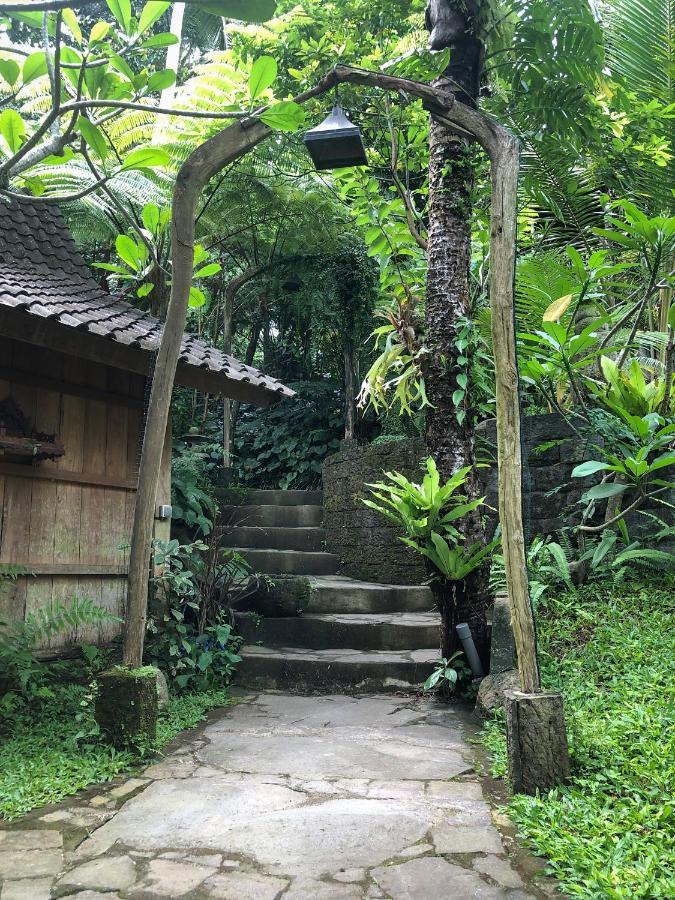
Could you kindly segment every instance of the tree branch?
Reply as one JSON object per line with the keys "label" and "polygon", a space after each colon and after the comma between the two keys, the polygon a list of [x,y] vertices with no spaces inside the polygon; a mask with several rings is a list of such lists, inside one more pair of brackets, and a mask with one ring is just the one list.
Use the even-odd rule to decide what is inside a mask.
{"label": "tree branch", "polygon": [[31,12],[46,12],[57,11],[69,8],[79,8],[96,3],[99,0],[31,0],[27,2],[0,3],[0,15],[8,14],[14,12],[20,13]]}
{"label": "tree branch", "polygon": [[[76,201],[81,199],[97,190],[106,184],[114,176],[105,176],[78,192],[72,194],[55,196],[30,196],[30,202],[34,204],[44,203],[63,204]],[[16,192],[10,191],[4,188],[0,188],[0,195],[10,198],[18,196]]]}
{"label": "tree branch", "polygon": [[[241,119],[244,114],[236,112],[211,113],[186,110],[176,110],[127,101],[85,100],[77,100],[61,105],[59,109],[52,109],[33,134],[12,157],[5,161],[0,167],[0,179],[7,178],[20,174],[29,166],[18,167],[18,163],[32,151],[59,116],[68,112],[78,113],[89,108],[103,107],[117,110],[142,110],[161,115],[171,115],[201,119]],[[67,141],[59,137],[45,145],[45,152],[40,154],[38,159],[31,155],[31,165],[35,164],[45,157],[61,150]]]}
{"label": "tree branch", "polygon": [[101,100],[92,99],[68,103],[63,105],[62,111],[70,111],[76,109],[83,109],[101,107],[113,109],[143,110],[160,115],[180,116],[201,119],[221,120],[226,119],[243,119],[246,114],[234,111],[216,112],[207,112],[163,107],[129,101]]}
{"label": "tree branch", "polygon": [[399,196],[405,207],[407,224],[411,235],[420,248],[426,252],[428,248],[428,243],[422,236],[417,226],[415,211],[412,205],[409,193],[404,187],[397,174],[398,158],[398,140],[391,117],[391,105],[387,94],[385,96],[385,107],[387,115],[387,121],[390,138],[391,156],[391,172],[394,185]]}

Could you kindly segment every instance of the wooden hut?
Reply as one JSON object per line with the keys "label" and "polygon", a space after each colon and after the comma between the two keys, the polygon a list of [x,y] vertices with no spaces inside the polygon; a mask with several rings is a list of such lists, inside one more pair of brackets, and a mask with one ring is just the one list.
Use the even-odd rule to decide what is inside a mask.
{"label": "wooden hut", "polygon": [[[0,621],[16,621],[54,602],[86,597],[118,614],[123,612],[126,594],[126,572],[148,381],[163,326],[159,320],[104,291],[92,276],[56,206],[25,198],[0,203]],[[177,373],[177,383],[260,406],[267,406],[293,394],[287,387],[186,333]],[[59,650],[79,642],[110,638],[120,626],[114,623],[94,632],[61,635],[51,650]],[[168,433],[157,501],[159,505],[170,504],[170,437]],[[28,574],[11,583],[1,574],[6,565],[22,566]],[[156,536],[167,538],[170,522],[157,517]]]}

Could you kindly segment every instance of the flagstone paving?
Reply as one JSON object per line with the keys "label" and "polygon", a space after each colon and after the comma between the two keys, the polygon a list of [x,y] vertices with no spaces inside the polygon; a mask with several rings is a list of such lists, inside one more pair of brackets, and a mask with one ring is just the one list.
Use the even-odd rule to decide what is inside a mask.
{"label": "flagstone paving", "polygon": [[430,700],[399,697],[300,696],[270,693],[249,697],[179,743],[174,751],[136,776],[36,813],[0,830],[0,900],[48,900],[64,896],[88,900],[175,898],[238,900],[434,900],[440,895],[459,900],[523,900],[554,895],[551,886],[524,878],[510,862],[507,841],[495,825],[474,769],[474,759],[459,712]]}

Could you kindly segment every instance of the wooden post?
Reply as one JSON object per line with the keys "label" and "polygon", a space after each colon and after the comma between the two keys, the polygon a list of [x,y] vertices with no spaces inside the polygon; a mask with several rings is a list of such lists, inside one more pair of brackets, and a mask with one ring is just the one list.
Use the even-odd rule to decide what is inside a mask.
{"label": "wooden post", "polygon": [[[233,323],[234,293],[229,284],[225,292],[223,331],[223,351],[229,355],[232,351]],[[231,400],[225,396],[223,400],[223,468],[227,470],[231,467],[232,407]]]}
{"label": "wooden post", "polygon": [[540,692],[535,694],[515,691],[506,694],[505,701],[509,770],[513,792],[534,795],[539,791],[547,791],[569,778],[570,765],[562,698],[560,694]]}
{"label": "wooden post", "polygon": [[344,366],[345,394],[345,427],[344,436],[346,440],[354,440],[356,432],[356,401],[357,391],[356,387],[355,356],[351,335],[345,335],[343,350]]}
{"label": "wooden post", "polygon": [[[231,280],[225,289],[223,331],[223,350],[228,355],[232,353],[234,308],[237,292],[248,282],[264,271],[265,265],[256,265],[248,268]],[[232,440],[233,424],[232,403],[229,398],[224,398],[223,405],[223,467],[228,470],[232,464],[231,444]]]}
{"label": "wooden post", "polygon": [[496,388],[497,443],[499,486],[499,512],[507,584],[521,684],[524,691],[534,694],[540,690],[540,678],[536,650],[536,636],[528,583],[522,507],[522,470],[521,423],[513,297],[516,245],[517,191],[519,164],[519,147],[515,138],[504,129],[500,129],[495,146],[491,148],[492,179],[490,250],[491,263],[490,284],[491,320]]}

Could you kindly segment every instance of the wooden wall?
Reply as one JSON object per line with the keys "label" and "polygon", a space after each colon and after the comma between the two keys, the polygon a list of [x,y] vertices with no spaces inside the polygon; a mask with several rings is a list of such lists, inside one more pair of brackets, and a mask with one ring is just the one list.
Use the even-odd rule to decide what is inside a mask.
{"label": "wooden wall", "polygon": [[[0,455],[0,563],[18,563],[34,574],[0,590],[0,619],[19,620],[54,601],[85,597],[117,614],[123,614],[126,592],[126,573],[138,467],[145,387],[145,377],[0,336],[0,401],[11,395],[37,432],[55,433],[66,449],[64,457],[35,463],[9,462]],[[86,642],[108,641],[121,629],[118,623],[107,623],[99,628],[84,628],[64,635],[41,649],[55,651]],[[160,502],[170,503],[170,444],[168,440],[159,496]]]}

